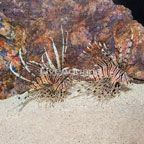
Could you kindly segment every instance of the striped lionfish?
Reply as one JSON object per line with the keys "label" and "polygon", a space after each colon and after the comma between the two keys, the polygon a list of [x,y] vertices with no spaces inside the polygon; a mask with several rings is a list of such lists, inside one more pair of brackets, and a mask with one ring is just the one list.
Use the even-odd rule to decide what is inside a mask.
{"label": "striped lionfish", "polygon": [[[89,46],[83,50],[83,56],[88,58],[89,62],[92,63],[93,70],[91,67],[90,70],[88,72],[83,75],[79,75],[79,77],[83,80],[92,82],[94,88],[93,91],[94,95],[98,97],[99,100],[108,99],[109,99],[116,96],[119,93],[121,86],[129,83],[130,79],[127,75],[126,72],[121,69],[118,64],[115,56],[111,55],[107,52],[108,50],[108,49],[105,43],[104,44],[94,41],[96,42],[90,43],[89,42]],[[90,65],[88,64],[87,64],[88,66]],[[88,89],[89,91],[89,88]]]}
{"label": "striped lionfish", "polygon": [[[20,100],[22,100],[22,103],[21,101],[20,105],[23,109],[23,106],[29,102],[31,100],[36,99],[47,100],[51,102],[51,104],[58,101],[63,101],[64,96],[64,92],[65,94],[68,87],[69,88],[71,85],[71,83],[69,79],[69,75],[68,74],[66,75],[63,74],[63,70],[69,69],[66,67],[64,67],[65,61],[65,54],[67,50],[68,36],[68,32],[65,40],[64,35],[63,29],[61,26],[62,38],[62,45],[61,58],[60,60],[59,54],[53,39],[51,37],[50,39],[52,43],[53,50],[56,57],[56,61],[57,67],[54,65],[46,49],[47,48],[44,48],[44,52],[41,57],[41,62],[43,63],[38,63],[34,61],[25,62],[22,56],[22,51],[23,50],[19,49],[19,57],[21,62],[26,70],[31,76],[33,79],[31,80],[24,77],[20,74],[13,70],[12,63],[11,61],[10,65],[10,69],[13,74],[17,77],[21,79],[30,83],[30,88],[28,92],[28,95],[23,94],[17,98]],[[47,62],[45,62],[44,57],[47,59]]]}

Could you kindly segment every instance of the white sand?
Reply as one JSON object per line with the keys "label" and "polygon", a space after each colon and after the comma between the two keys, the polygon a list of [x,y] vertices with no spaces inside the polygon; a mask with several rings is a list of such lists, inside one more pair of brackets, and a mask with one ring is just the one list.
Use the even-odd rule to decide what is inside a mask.
{"label": "white sand", "polygon": [[16,97],[11,98],[0,102],[0,144],[144,144],[144,85],[133,85],[131,90],[127,92],[122,92],[120,96],[114,99],[108,103],[102,104],[97,105],[96,100],[83,96],[72,99],[67,99],[62,103],[58,103],[53,107],[49,107],[45,108],[44,102],[39,105],[34,101],[30,102],[21,112],[17,112],[18,108],[14,109]]}

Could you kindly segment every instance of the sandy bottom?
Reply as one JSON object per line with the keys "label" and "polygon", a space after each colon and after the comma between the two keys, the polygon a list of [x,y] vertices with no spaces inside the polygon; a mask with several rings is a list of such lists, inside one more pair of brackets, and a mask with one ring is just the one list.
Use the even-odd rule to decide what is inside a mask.
{"label": "sandy bottom", "polygon": [[[44,102],[39,104],[35,101],[30,102],[21,112],[18,112],[18,107],[14,108],[17,104],[17,100],[16,96],[6,100],[0,102],[0,144],[144,144],[144,85],[137,85],[133,84],[130,91],[122,92],[120,96],[114,99],[107,103],[97,103],[95,99],[85,96],[87,95],[82,94],[79,97],[66,99],[64,102],[55,104],[55,106],[53,107],[46,106]],[[72,94],[75,96],[78,94],[74,93]]]}

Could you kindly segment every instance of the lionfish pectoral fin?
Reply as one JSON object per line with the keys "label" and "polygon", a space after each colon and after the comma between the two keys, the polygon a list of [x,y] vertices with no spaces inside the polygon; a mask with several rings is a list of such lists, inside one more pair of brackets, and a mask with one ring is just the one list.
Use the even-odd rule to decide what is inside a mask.
{"label": "lionfish pectoral fin", "polygon": [[[27,92],[21,94],[17,97],[16,102],[17,104],[18,102],[17,106],[15,108],[19,107],[18,108],[18,112],[20,112],[22,108],[24,103],[25,103],[25,101],[28,96]],[[19,101],[21,103],[18,103]]]}
{"label": "lionfish pectoral fin", "polygon": [[[59,80],[60,82],[56,88],[55,91],[57,91],[60,86],[69,76],[65,76],[65,77],[61,79],[60,77],[61,77],[60,75]],[[58,82],[58,81],[57,80],[57,82]]]}
{"label": "lionfish pectoral fin", "polygon": [[18,112],[21,112],[24,107],[31,101],[35,99],[36,98],[30,98],[27,100],[23,100],[18,106]]}

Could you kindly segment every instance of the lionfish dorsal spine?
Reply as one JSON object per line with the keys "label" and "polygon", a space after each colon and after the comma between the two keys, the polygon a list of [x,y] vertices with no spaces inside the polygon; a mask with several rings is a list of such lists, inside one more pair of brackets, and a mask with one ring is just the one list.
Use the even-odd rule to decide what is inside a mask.
{"label": "lionfish dorsal spine", "polygon": [[13,74],[17,77],[21,79],[34,84],[35,82],[36,81],[32,81],[28,79],[27,79],[18,73],[14,71],[12,67],[12,63],[10,63],[9,66],[10,69]]}
{"label": "lionfish dorsal spine", "polygon": [[[62,56],[61,69],[62,70],[64,66],[65,60],[65,54],[67,50],[68,42],[68,33],[67,31],[66,39],[65,41],[63,29],[62,25],[61,25],[62,39]],[[65,45],[65,43],[66,43],[66,44]]]}
{"label": "lionfish dorsal spine", "polygon": [[50,68],[55,71],[56,69],[56,68],[52,62],[45,48],[44,47],[46,57],[48,61]]}
{"label": "lionfish dorsal spine", "polygon": [[[18,73],[14,71],[12,66],[12,62],[10,62],[9,67],[11,72],[17,77],[23,80],[34,84],[35,82],[36,84],[36,82],[28,79],[24,77]],[[27,65],[24,61],[22,55],[21,49],[19,49],[19,56],[20,60],[24,67],[27,71],[29,73],[33,76],[35,77],[35,74],[32,72],[30,70]]]}
{"label": "lionfish dorsal spine", "polygon": [[24,61],[22,57],[22,53],[20,48],[19,51],[19,57],[21,61],[21,62],[26,70],[31,74],[34,76],[35,76],[35,74],[31,72],[27,65]]}
{"label": "lionfish dorsal spine", "polygon": [[61,71],[63,69],[64,59],[65,47],[64,34],[63,29],[61,24],[62,39],[62,58],[61,67]]}
{"label": "lionfish dorsal spine", "polygon": [[53,49],[56,57],[56,60],[58,69],[60,69],[61,68],[60,63],[59,55],[55,44],[53,38],[50,37],[50,39],[52,42]]}
{"label": "lionfish dorsal spine", "polygon": [[46,53],[42,54],[41,59],[41,61],[44,67],[47,67],[44,61],[44,54]]}

